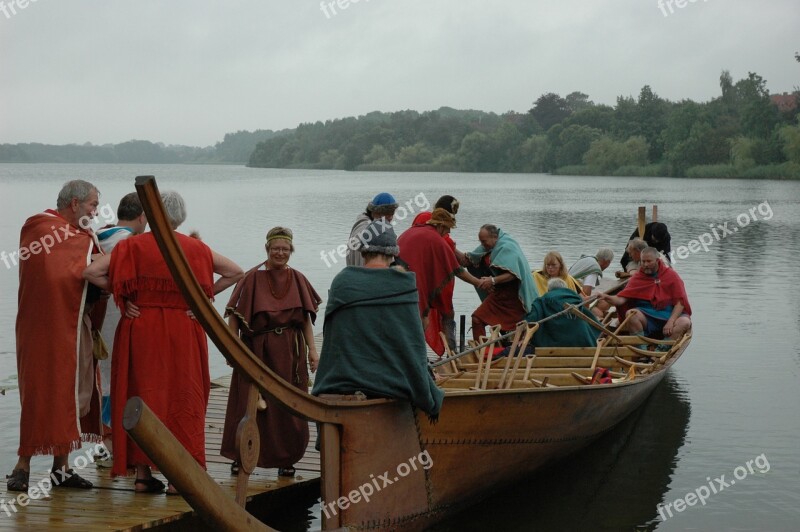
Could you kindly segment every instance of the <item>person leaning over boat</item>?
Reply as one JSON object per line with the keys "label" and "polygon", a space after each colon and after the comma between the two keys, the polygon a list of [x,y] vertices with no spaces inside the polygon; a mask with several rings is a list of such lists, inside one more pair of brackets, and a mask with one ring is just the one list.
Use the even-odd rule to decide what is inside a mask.
{"label": "person leaning over boat", "polygon": [[[656,248],[662,255],[662,261],[667,265],[671,265],[672,261],[671,254],[671,236],[666,225],[659,222],[651,222],[645,225],[645,234],[641,236],[638,229],[634,230],[630,238],[640,238],[644,240],[648,246]],[[621,258],[620,262],[624,270],[627,270],[627,266],[632,257],[626,247],[626,251]]]}
{"label": "person leaning over boat", "polygon": [[99,253],[94,234],[88,228],[99,204],[99,192],[95,186],[85,181],[68,181],[58,194],[55,210],[48,209],[27,219],[20,233],[18,311],[16,323],[16,351],[21,410],[20,415],[18,461],[7,481],[8,491],[28,492],[31,457],[35,455],[53,455],[52,476],[54,486],[87,489],[92,488],[92,483],[68,469],[68,454],[81,446],[81,440],[99,442],[101,438],[100,402],[96,387],[89,312],[91,304],[87,298],[89,290],[82,274],[93,253]]}
{"label": "person leaning over boat", "polygon": [[478,236],[481,245],[471,252],[465,253],[465,262],[480,269],[474,271],[488,272],[489,276],[481,278],[480,283],[476,288],[483,303],[472,313],[473,338],[476,342],[485,334],[485,326],[499,324],[503,330],[511,330],[529,312],[536,293],[528,262],[519,245],[512,237],[494,225],[486,224],[480,228]]}
{"label": "person leaning over boat", "polygon": [[569,274],[564,262],[563,258],[559,252],[555,251],[550,251],[544,257],[542,269],[533,271],[532,273],[537,294],[540,298],[548,292],[548,284],[549,280],[556,278],[562,279],[567,287],[573,290],[578,294],[582,294],[582,287],[580,283]]}
{"label": "person leaning over boat", "polygon": [[312,391],[312,395],[362,393],[371,398],[393,398],[406,400],[427,414],[432,421],[438,419],[444,392],[437,387],[428,366],[424,333],[419,315],[418,296],[414,273],[388,267],[399,252],[396,236],[391,226],[374,222],[367,228],[373,235],[369,241],[362,241],[361,251],[365,260],[365,267],[346,267],[332,281],[325,313],[324,340],[318,370]]}
{"label": "person leaning over boat", "polygon": [[632,238],[629,242],[625,252],[630,257],[623,271],[619,271],[615,272],[615,276],[620,279],[629,278],[633,272],[639,269],[641,258],[641,253],[648,245],[645,241],[639,238]]}
{"label": "person leaning over boat", "polygon": [[[226,307],[229,326],[256,356],[282,378],[304,392],[308,392],[309,369],[315,372],[319,360],[312,329],[321,299],[311,284],[302,273],[287,265],[294,249],[292,230],[284,227],[274,227],[268,231],[265,246],[268,260],[249,271],[237,285]],[[277,467],[279,476],[295,476],[294,464],[304,455],[309,439],[308,422],[284,410],[275,400],[263,399],[255,417],[261,439],[257,465],[264,468]],[[236,448],[236,435],[239,423],[247,411],[249,383],[234,370],[229,392],[220,454],[232,460],[231,473],[238,473],[239,466]]]}
{"label": "person leaning over boat", "polygon": [[346,266],[364,266],[364,260],[358,248],[360,237],[368,225],[374,220],[383,220],[387,223],[391,222],[398,205],[394,197],[390,193],[383,192],[376,195],[368,204],[365,211],[358,215],[351,230],[347,245]]}
{"label": "person leaning over boat", "polygon": [[[599,333],[587,323],[570,313],[566,313],[543,323],[533,336],[533,347],[594,347]],[[554,277],[548,280],[546,293],[534,300],[531,311],[527,315],[525,319],[530,322],[535,322],[564,311],[567,305],[581,305],[583,298],[573,289],[568,287],[567,283],[560,277]],[[591,320],[597,321],[592,312],[583,307],[577,308]]]}
{"label": "person leaning over boat", "polygon": [[642,251],[640,269],[633,275],[625,288],[616,296],[601,294],[600,298],[608,303],[617,307],[621,321],[628,312],[635,312],[625,329],[629,334],[676,340],[691,328],[691,310],[683,281],[675,270],[666,266],[661,260],[657,249],[649,247]]}
{"label": "person leaning over boat", "polygon": [[[98,230],[97,235],[101,248],[105,254],[110,254],[118,243],[129,237],[143,233],[147,226],[147,219],[137,193],[131,192],[121,198],[117,211],[118,221],[116,225],[110,225]],[[102,415],[104,434],[104,443],[107,449],[113,453],[113,444],[111,440],[111,369],[115,331],[122,316],[119,307],[113,304],[107,307],[101,330],[101,337],[110,350],[107,358],[99,360],[102,401]],[[108,457],[98,457],[95,462],[99,467],[109,467]]]}
{"label": "person leaning over boat", "polygon": [[[114,452],[112,475],[126,476],[130,467],[136,467],[134,487],[137,492],[161,493],[165,485],[151,474],[152,462],[127,434],[122,425],[124,407],[129,398],[139,396],[201,466],[205,467],[205,417],[210,388],[207,339],[203,328],[188,311],[188,306],[171,274],[152,233],[130,237],[118,243],[110,256],[106,255],[95,261],[84,271],[84,277],[99,287],[112,292],[115,302],[121,307],[131,301],[135,306],[125,312],[116,331],[112,364],[112,433]],[[205,294],[210,298],[236,283],[243,274],[241,268],[229,259],[215,252],[200,240],[176,232],[187,216],[183,198],[176,192],[166,191],[161,197],[170,225],[191,269]],[[177,494],[171,484],[167,493]],[[214,272],[221,276],[214,282]]]}
{"label": "person leaning over boat", "polygon": [[[440,334],[443,330],[443,320],[452,320],[454,315],[452,287],[448,290],[456,276],[476,287],[481,281],[469,273],[460,265],[453,251],[444,238],[456,225],[455,217],[443,208],[436,208],[432,213],[429,220],[425,223],[413,225],[397,239],[401,250],[400,258],[416,276],[416,284],[419,295],[419,311],[428,344],[435,353],[441,356],[446,348]],[[455,349],[455,339],[453,338],[451,349]]]}

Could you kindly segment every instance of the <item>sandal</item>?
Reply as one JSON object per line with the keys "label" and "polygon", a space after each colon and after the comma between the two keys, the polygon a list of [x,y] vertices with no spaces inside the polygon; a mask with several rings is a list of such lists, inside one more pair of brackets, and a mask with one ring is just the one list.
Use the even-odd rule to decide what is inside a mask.
{"label": "sandal", "polygon": [[65,470],[62,468],[59,470],[51,470],[51,477],[53,480],[53,488],[59,488],[93,489],[93,484],[76,473],[71,469]]}
{"label": "sandal", "polygon": [[6,475],[7,481],[7,491],[18,491],[27,492],[29,485],[29,472],[22,469],[16,469],[12,471],[11,475]]}
{"label": "sandal", "polygon": [[[162,493],[165,487],[164,483],[158,479],[154,477],[141,479],[137,478],[134,483],[135,491],[137,493]],[[138,485],[144,485],[144,489],[139,489],[135,487]]]}
{"label": "sandal", "polygon": [[279,468],[278,471],[278,476],[287,477],[294,477],[296,472],[295,468],[293,466],[291,467],[283,468]]}
{"label": "sandal", "polygon": [[239,473],[240,469],[240,464],[238,461],[234,461],[231,463],[230,470],[232,475],[236,475]]}

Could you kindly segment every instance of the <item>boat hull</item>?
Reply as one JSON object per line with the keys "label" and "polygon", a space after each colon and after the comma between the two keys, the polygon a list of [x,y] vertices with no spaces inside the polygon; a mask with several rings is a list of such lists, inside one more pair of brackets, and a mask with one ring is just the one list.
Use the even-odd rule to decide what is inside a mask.
{"label": "boat hull", "polygon": [[[386,412],[373,412],[369,430],[341,431],[341,492],[347,507],[323,500],[323,514],[338,511],[339,526],[360,530],[421,530],[501,487],[524,478],[540,467],[587,445],[623,420],[644,402],[663,378],[666,368],[656,373],[628,382],[604,385],[549,388],[451,392],[446,395],[438,423],[431,423],[418,412],[387,405]],[[371,492],[367,501],[363,492]]]}

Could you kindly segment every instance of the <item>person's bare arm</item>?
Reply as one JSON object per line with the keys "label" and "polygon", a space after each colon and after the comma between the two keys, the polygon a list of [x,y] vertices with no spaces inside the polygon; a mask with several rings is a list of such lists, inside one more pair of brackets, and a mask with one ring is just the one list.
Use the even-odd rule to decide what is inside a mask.
{"label": "person's bare arm", "polygon": [[95,260],[84,270],[83,275],[84,279],[104,290],[109,291],[111,290],[110,280],[108,275],[110,266],[111,254],[101,256]]}
{"label": "person's bare arm", "polygon": [[317,369],[319,361],[319,356],[315,344],[311,319],[310,315],[307,315],[303,328],[303,332],[308,348],[308,362],[310,371],[314,373]]}
{"label": "person's bare arm", "polygon": [[474,276],[465,269],[462,269],[455,275],[460,279],[474,286],[478,286],[480,284],[480,280]]}
{"label": "person's bare arm", "polygon": [[244,276],[244,272],[236,263],[224,256],[217,253],[212,250],[212,256],[214,272],[220,275],[214,284],[212,292],[216,295],[235,284]]}

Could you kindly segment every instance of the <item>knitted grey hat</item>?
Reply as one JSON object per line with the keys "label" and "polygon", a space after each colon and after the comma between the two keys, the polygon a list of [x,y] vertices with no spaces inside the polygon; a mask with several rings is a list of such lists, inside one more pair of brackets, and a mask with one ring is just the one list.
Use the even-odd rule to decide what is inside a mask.
{"label": "knitted grey hat", "polygon": [[381,219],[372,221],[358,236],[361,246],[359,250],[362,254],[367,253],[378,253],[391,256],[395,256],[399,255],[399,248],[396,235],[391,224]]}

